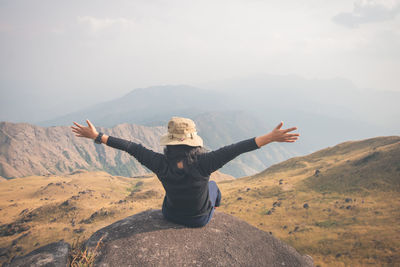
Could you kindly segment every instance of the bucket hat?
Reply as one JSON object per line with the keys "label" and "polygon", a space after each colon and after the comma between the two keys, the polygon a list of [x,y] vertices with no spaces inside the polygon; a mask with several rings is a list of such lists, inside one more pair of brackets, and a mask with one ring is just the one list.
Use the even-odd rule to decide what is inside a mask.
{"label": "bucket hat", "polygon": [[182,145],[195,146],[193,147],[199,146],[203,146],[203,141],[201,137],[197,135],[196,126],[194,122],[191,119],[179,117],[172,117],[168,124],[168,133],[160,137],[160,145],[164,146],[165,145]]}

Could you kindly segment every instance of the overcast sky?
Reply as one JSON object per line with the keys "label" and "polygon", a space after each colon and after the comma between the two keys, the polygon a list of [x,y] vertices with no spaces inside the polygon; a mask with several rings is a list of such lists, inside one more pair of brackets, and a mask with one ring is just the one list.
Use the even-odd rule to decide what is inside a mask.
{"label": "overcast sky", "polygon": [[[0,0],[0,80],[1,96],[0,120],[15,120],[26,115],[13,111],[14,117],[5,112],[22,104],[27,106],[39,103],[38,111],[49,112],[67,103],[73,111],[80,106],[118,97],[134,88],[168,84],[187,84],[194,85],[209,81],[233,78],[262,73],[282,75],[293,74],[310,79],[320,79],[340,77],[351,80],[360,88],[400,91],[400,0],[295,0],[277,1],[235,0],[191,1],[187,0],[65,1]],[[40,97],[44,102],[37,102]]]}

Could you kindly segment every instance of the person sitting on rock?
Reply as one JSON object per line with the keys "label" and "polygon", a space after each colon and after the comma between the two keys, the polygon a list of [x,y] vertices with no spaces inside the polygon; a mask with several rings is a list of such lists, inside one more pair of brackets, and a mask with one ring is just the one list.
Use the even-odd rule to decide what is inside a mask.
{"label": "person sitting on rock", "polygon": [[140,144],[100,133],[96,129],[90,121],[86,120],[88,127],[72,122],[77,126],[70,126],[77,137],[93,138],[98,145],[103,143],[111,147],[125,151],[136,158],[139,162],[155,173],[165,189],[165,195],[162,207],[162,213],[167,220],[190,227],[203,227],[212,219],[214,208],[219,206],[221,201],[221,193],[215,181],[209,181],[211,174],[239,155],[259,148],[271,142],[295,142],[300,134],[294,133],[288,133],[298,128],[281,129],[283,122],[267,134],[235,143],[210,152],[204,149],[202,139],[197,133],[195,123],[190,119],[178,117],[173,117],[168,123],[168,132],[160,138],[160,145],[165,146],[164,154],[158,153],[144,147]]}

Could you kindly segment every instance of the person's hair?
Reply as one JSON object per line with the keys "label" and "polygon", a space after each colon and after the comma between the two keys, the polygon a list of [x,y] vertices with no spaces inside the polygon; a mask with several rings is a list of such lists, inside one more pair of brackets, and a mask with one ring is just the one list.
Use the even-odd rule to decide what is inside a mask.
{"label": "person's hair", "polygon": [[204,147],[198,146],[194,147],[186,145],[167,145],[164,149],[164,153],[169,161],[179,161],[185,158],[189,159],[188,160],[189,165],[190,164],[195,162],[198,155],[202,154],[207,152],[207,151]]}

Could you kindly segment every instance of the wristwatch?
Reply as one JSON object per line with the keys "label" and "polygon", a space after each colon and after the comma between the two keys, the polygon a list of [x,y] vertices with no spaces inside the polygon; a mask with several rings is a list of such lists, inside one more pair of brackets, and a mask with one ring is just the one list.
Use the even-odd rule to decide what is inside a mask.
{"label": "wristwatch", "polygon": [[99,132],[98,136],[95,138],[94,142],[97,144],[101,144],[101,142],[102,144],[101,139],[104,134],[105,133]]}

